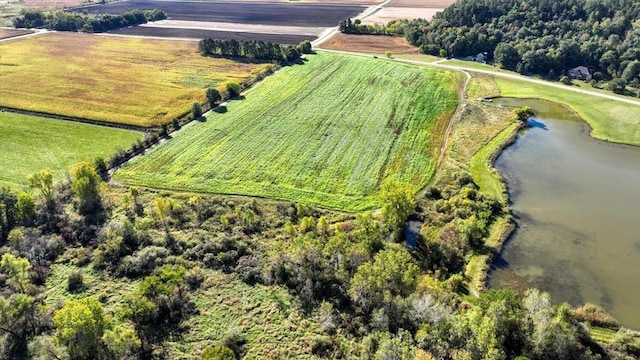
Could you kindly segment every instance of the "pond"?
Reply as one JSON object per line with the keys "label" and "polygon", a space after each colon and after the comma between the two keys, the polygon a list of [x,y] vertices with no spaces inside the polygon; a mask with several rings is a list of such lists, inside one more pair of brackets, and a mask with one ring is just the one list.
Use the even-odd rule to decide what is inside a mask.
{"label": "pond", "polygon": [[537,115],[528,122],[532,126],[519,135],[515,143],[504,150],[497,159],[495,165],[507,182],[513,211],[518,227],[510,237],[490,273],[488,285],[492,288],[511,288],[520,290],[533,286],[550,293],[554,302],[568,302],[574,306],[589,302],[601,305],[627,327],[640,329],[640,148],[603,142],[589,137],[589,127],[573,112],[558,104],[533,99],[495,99],[498,106],[530,106]]}

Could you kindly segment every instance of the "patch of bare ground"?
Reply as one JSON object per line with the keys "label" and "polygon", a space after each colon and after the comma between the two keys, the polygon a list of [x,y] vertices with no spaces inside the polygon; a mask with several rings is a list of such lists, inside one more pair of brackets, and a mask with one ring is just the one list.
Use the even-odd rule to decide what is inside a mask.
{"label": "patch of bare ground", "polygon": [[8,29],[0,28],[0,39],[4,39],[29,34],[34,32],[30,30],[18,29]]}
{"label": "patch of bare ground", "polygon": [[335,50],[375,53],[385,53],[387,50],[393,54],[405,54],[418,53],[420,49],[411,45],[402,37],[397,37],[374,35],[352,35],[339,33],[334,36],[322,44],[323,48]]}
{"label": "patch of bare ground", "polygon": [[420,18],[428,20],[431,20],[436,13],[443,10],[445,8],[432,8],[422,7],[418,8],[402,7],[386,7],[367,17],[361,21],[365,24],[386,23],[398,19],[415,19]]}
{"label": "patch of bare ground", "polygon": [[[71,7],[75,7],[83,5],[91,2],[92,1],[76,0],[24,0],[22,2],[26,8],[33,9],[50,10],[66,8]],[[92,2],[97,2],[96,0]]]}
{"label": "patch of bare ground", "polygon": [[399,7],[422,8],[434,8],[443,9],[453,4],[457,0],[394,0],[388,5],[391,7]]}

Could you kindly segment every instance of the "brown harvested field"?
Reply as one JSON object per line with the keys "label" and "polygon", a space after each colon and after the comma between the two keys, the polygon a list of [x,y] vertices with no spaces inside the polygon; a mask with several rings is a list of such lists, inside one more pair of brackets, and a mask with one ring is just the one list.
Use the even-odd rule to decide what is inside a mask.
{"label": "brown harvested field", "polygon": [[275,42],[282,44],[289,44],[296,45],[305,40],[314,41],[318,36],[282,34],[254,33],[241,31],[220,31],[201,29],[170,28],[138,26],[111,31],[109,34],[147,37],[156,38],[165,38],[188,39],[198,40],[206,38],[211,38],[223,40],[257,40]]}
{"label": "brown harvested field", "polygon": [[393,20],[400,19],[415,19],[420,18],[428,20],[431,20],[436,13],[443,10],[439,8],[420,8],[398,7],[386,7],[361,21],[365,24],[369,24],[380,23],[385,24]]}
{"label": "brown harvested field", "polygon": [[167,13],[169,20],[179,20],[213,22],[286,26],[315,27],[334,27],[341,21],[349,17],[353,18],[365,10],[367,6],[355,5],[321,4],[311,3],[246,2],[219,2],[197,1],[163,1],[141,0],[129,0],[120,2],[94,5],[81,8],[82,11],[105,13],[122,13],[129,9],[161,9]]}
{"label": "brown harvested field", "polygon": [[25,7],[30,9],[34,9],[49,10],[66,8],[80,6],[89,2],[98,2],[96,1],[72,0],[23,0],[22,2]]}
{"label": "brown harvested field", "polygon": [[22,38],[0,44],[0,106],[91,119],[108,122],[144,126],[156,126],[169,121],[189,111],[194,101],[205,102],[205,88],[214,86],[223,91],[227,82],[241,82],[273,65],[240,62],[227,59],[204,57],[199,54],[197,42],[132,38],[60,32]]}
{"label": "brown harvested field", "polygon": [[447,7],[456,2],[456,0],[393,0],[389,5],[389,7],[399,7],[422,8],[432,8],[443,9]]}
{"label": "brown harvested field", "polygon": [[34,32],[32,30],[18,29],[8,29],[0,28],[0,39],[5,39],[14,37],[29,34]]}
{"label": "brown harvested field", "polygon": [[338,33],[323,43],[321,47],[326,49],[348,51],[362,52],[382,54],[389,50],[393,54],[405,54],[418,53],[420,49],[411,45],[402,37],[398,37],[371,35],[353,35]]}

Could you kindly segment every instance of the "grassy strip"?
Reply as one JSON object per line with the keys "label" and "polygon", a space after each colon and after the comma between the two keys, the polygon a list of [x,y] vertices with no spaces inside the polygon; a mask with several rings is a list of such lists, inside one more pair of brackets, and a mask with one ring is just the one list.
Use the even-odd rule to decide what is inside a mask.
{"label": "grassy strip", "polygon": [[210,115],[206,122],[189,125],[171,139],[116,172],[115,179],[142,186],[204,192],[252,195],[314,204],[328,208],[355,211],[375,208],[378,204],[374,194],[382,180],[389,177],[423,187],[433,175],[439,146],[437,133],[449,119],[457,104],[456,89],[461,77],[451,72],[417,67],[365,58],[328,54],[312,56],[306,64],[283,69],[248,92],[245,100],[230,102],[227,113]]}
{"label": "grassy strip", "polygon": [[191,295],[200,312],[188,320],[188,329],[181,338],[168,344],[170,359],[193,359],[196,354],[206,347],[220,344],[228,332],[235,330],[244,335],[247,341],[245,348],[247,352],[242,359],[311,358],[311,344],[314,337],[324,333],[317,322],[301,314],[296,299],[281,287],[260,285],[250,286],[230,276],[211,270],[205,270],[207,279],[201,288]]}
{"label": "grassy strip", "polygon": [[473,156],[470,163],[469,170],[474,181],[479,186],[481,191],[489,193],[504,202],[508,201],[504,183],[500,180],[500,176],[492,166],[492,163],[495,158],[505,146],[512,142],[521,124],[514,122],[502,131],[496,136]]}
{"label": "grassy strip", "polygon": [[189,111],[194,101],[205,102],[205,88],[213,86],[223,90],[226,83],[231,81],[239,83],[251,78],[273,64],[254,64],[200,56],[196,42],[100,36],[76,33],[55,33],[0,43],[0,80],[2,87],[0,105],[20,109],[147,127],[166,123]]}
{"label": "grassy strip", "polygon": [[21,189],[26,182],[27,175],[46,168],[54,170],[58,178],[76,162],[84,160],[92,161],[97,157],[109,158],[118,148],[127,149],[136,141],[143,138],[141,133],[132,131],[60,120],[48,119],[6,112],[0,112],[0,153],[4,154],[0,158],[0,187],[7,186],[15,190]]}
{"label": "grassy strip", "polygon": [[596,138],[614,142],[636,145],[640,146],[640,106],[597,97],[581,93],[548,87],[543,85],[515,80],[496,77],[495,80],[500,87],[502,96],[537,98],[561,103],[569,107],[583,118],[592,128],[591,135]]}

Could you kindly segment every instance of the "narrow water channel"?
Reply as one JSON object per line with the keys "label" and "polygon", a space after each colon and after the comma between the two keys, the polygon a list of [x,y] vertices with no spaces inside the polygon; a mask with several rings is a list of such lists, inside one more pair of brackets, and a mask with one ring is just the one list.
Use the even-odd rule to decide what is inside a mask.
{"label": "narrow water channel", "polygon": [[537,115],[530,122],[531,127],[519,135],[515,143],[504,150],[494,164],[507,181],[513,211],[519,225],[506,244],[501,255],[492,268],[489,283],[490,288],[512,288],[520,290],[529,287],[536,287],[550,293],[554,302],[568,302],[573,305],[589,302],[601,305],[611,313],[625,326],[640,330],[640,147],[611,144],[590,138],[588,126],[572,112],[562,106],[553,103],[528,99],[499,99],[498,106],[531,106]]}

